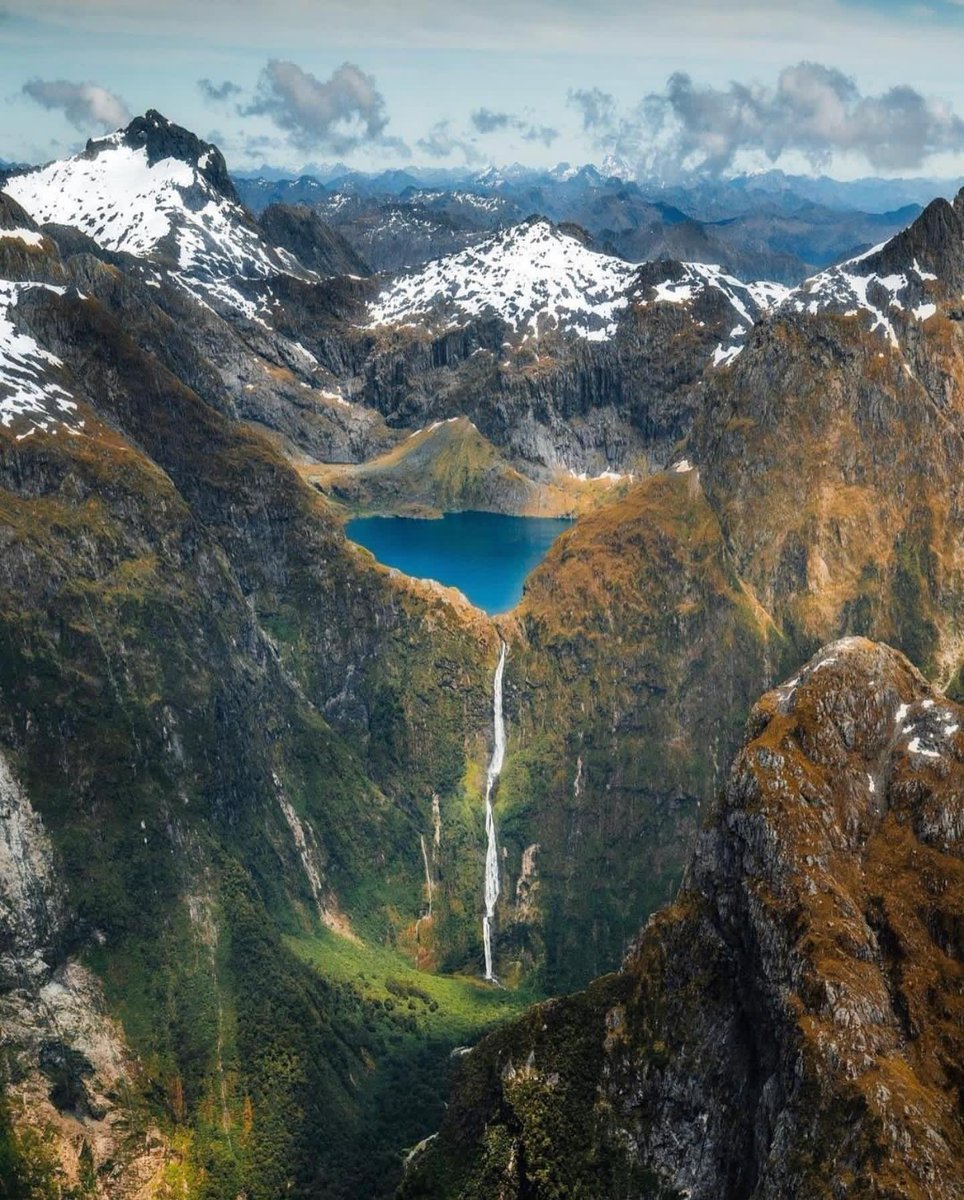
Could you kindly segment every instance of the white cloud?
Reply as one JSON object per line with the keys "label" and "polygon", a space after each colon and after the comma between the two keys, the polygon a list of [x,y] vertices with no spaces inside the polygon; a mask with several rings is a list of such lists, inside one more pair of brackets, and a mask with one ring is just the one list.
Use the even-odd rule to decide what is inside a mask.
{"label": "white cloud", "polygon": [[376,143],[400,150],[400,143],[383,135],[389,120],[383,96],[377,89],[374,78],[350,62],[345,62],[324,81],[290,61],[272,59],[263,70],[254,99],[242,109],[243,115],[265,115],[289,135],[291,142],[302,149],[323,149],[339,154],[348,153],[366,143]]}
{"label": "white cloud", "polygon": [[663,91],[649,94],[633,110],[620,111],[613,97],[597,88],[570,91],[570,103],[580,111],[583,127],[598,146],[636,165],[641,172],[683,170],[726,171],[741,154],[759,152],[772,163],[793,152],[803,156],[814,168],[828,165],[835,155],[858,155],[876,170],[918,169],[931,155],[964,150],[964,123],[945,102],[926,99],[917,89],[903,83],[875,95],[862,92],[853,78],[836,69],[808,61],[781,70],[774,85],[733,82],[723,87],[696,85],[688,73],[673,73]]}
{"label": "white cloud", "polygon": [[83,132],[89,132],[93,129],[111,130],[127,123],[131,117],[126,103],[116,94],[101,86],[91,82],[77,83],[64,80],[43,80],[36,77],[23,85],[22,92],[37,103],[49,110],[62,111],[71,124]]}

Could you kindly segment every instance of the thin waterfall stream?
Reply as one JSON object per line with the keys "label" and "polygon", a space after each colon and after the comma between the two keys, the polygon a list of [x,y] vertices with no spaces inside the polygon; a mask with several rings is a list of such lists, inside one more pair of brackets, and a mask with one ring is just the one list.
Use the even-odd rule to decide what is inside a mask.
{"label": "thin waterfall stream", "polygon": [[484,886],[485,914],[483,918],[483,933],[485,968],[485,980],[497,983],[493,968],[493,940],[492,927],[500,889],[497,839],[492,800],[495,786],[502,769],[505,755],[505,729],[503,711],[503,679],[506,656],[506,643],[500,642],[500,656],[495,673],[493,690],[494,736],[493,752],[487,770],[485,800],[485,820],[487,840]]}

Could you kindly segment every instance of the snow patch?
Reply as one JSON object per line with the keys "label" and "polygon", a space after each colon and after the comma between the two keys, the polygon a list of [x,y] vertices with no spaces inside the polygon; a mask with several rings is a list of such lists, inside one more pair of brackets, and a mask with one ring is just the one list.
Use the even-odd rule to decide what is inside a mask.
{"label": "snow patch", "polygon": [[469,249],[436,260],[417,272],[399,277],[383,291],[369,308],[369,326],[396,324],[436,312],[469,319],[493,312],[518,331],[537,334],[542,324],[568,330],[588,340],[606,340],[614,335],[618,316],[629,304],[627,292],[639,269],[621,260],[586,248],[578,240],[554,229],[547,221],[536,221],[507,229]]}
{"label": "snow patch", "polygon": [[0,240],[17,240],[29,246],[36,247],[40,247],[44,239],[41,233],[23,228],[15,228],[11,229],[0,229]]}
{"label": "snow patch", "polygon": [[81,431],[84,422],[77,417],[77,404],[52,376],[52,372],[62,367],[61,361],[42,347],[31,337],[15,328],[11,312],[22,293],[34,287],[42,287],[57,294],[63,294],[64,289],[41,284],[0,282],[0,424],[7,428],[16,426],[18,439],[25,438],[39,432],[55,433],[60,430],[76,434]]}

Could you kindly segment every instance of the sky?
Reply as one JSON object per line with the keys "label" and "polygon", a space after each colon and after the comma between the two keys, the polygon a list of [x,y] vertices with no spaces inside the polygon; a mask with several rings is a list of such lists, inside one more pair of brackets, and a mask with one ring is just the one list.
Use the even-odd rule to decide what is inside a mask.
{"label": "sky", "polygon": [[0,0],[0,159],[35,162],[63,156],[150,107],[221,146],[232,170],[252,170],[263,164],[294,171],[336,161],[364,169],[416,165],[456,167],[519,162],[533,166],[613,160],[642,176],[669,179],[691,172],[721,175],[770,167],[847,178],[865,175],[950,177],[964,174],[964,0],[661,0],[414,0],[162,0]]}

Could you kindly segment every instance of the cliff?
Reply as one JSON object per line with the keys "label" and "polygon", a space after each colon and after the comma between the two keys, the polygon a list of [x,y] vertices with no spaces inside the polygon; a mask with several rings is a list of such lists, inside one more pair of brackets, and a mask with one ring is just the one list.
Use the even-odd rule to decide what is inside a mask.
{"label": "cliff", "polygon": [[811,1200],[842,1196],[940,1200],[964,1195],[961,1090],[964,876],[961,855],[964,752],[960,708],[932,689],[903,656],[883,645],[853,638],[831,644],[754,707],[723,795],[699,838],[683,889],[672,905],[651,919],[621,969],[579,995],[537,1006],[525,1018],[485,1040],[465,1058],[442,1130],[414,1159],[402,1190],[404,1197],[691,1197],[695,1200]]}

